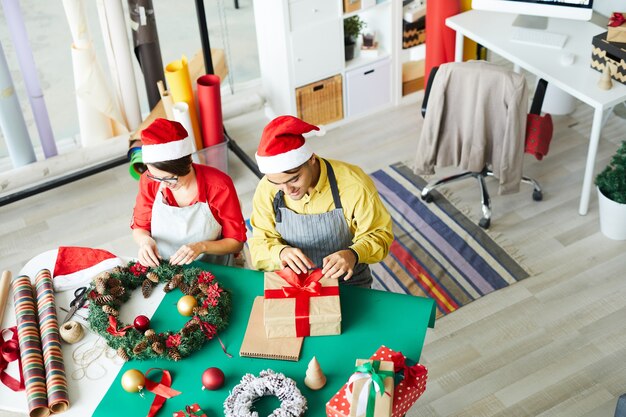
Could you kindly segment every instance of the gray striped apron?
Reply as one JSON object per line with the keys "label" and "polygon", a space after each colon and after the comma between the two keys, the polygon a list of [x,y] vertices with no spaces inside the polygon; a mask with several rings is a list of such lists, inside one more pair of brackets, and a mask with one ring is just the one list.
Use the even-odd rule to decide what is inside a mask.
{"label": "gray striped apron", "polygon": [[[301,249],[308,258],[312,260],[316,267],[322,267],[323,258],[337,251],[347,249],[353,242],[354,236],[351,232],[343,212],[335,175],[332,166],[326,160],[322,159],[327,168],[327,175],[333,198],[335,209],[325,213],[317,214],[299,214],[285,207],[284,191],[278,191],[274,198],[273,204],[275,213],[276,229],[287,245]],[[353,275],[348,281],[344,281],[343,277],[339,279],[339,283],[370,288],[372,281],[371,273],[368,264],[360,263],[355,266]]]}

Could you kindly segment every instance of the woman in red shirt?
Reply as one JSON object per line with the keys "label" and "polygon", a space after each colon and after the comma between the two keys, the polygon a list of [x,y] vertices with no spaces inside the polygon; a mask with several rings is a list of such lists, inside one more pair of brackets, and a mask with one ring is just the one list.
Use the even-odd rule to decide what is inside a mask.
{"label": "woman in red shirt", "polygon": [[219,264],[227,264],[231,254],[239,253],[246,239],[246,230],[237,195],[231,177],[212,167],[192,163],[193,144],[186,131],[180,123],[163,119],[157,119],[142,132],[142,158],[148,169],[141,177],[132,220],[133,238],[139,246],[138,260],[141,264],[155,267],[163,259],[177,265],[188,264],[196,259]]}

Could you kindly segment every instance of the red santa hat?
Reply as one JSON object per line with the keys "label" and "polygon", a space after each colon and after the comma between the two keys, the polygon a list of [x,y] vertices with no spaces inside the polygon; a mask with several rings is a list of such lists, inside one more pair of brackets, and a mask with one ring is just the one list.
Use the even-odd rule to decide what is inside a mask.
{"label": "red santa hat", "polygon": [[192,154],[194,150],[192,141],[184,127],[178,122],[161,118],[157,118],[146,128],[141,132],[142,148],[142,159],[144,163],[152,163],[173,160]]}
{"label": "red santa hat", "polygon": [[313,152],[307,144],[303,135],[314,131],[316,136],[322,136],[326,132],[319,127],[305,122],[293,116],[279,116],[273,120],[264,128],[260,142],[255,156],[260,172],[267,174],[271,174],[284,172],[300,166],[312,156]]}
{"label": "red santa hat", "polygon": [[33,277],[42,269],[47,269],[51,271],[54,291],[58,292],[89,285],[92,279],[100,273],[113,269],[116,266],[120,266],[126,264],[123,260],[110,252],[105,250],[81,247],[60,247],[57,249],[51,250],[38,255],[29,261],[18,274]]}

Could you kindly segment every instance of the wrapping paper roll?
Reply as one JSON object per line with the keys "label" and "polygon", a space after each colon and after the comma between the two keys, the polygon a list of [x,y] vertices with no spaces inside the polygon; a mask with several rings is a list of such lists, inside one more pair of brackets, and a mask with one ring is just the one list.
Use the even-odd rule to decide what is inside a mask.
{"label": "wrapping paper roll", "polygon": [[146,168],[145,164],[143,164],[141,147],[134,147],[129,150],[129,157],[130,161],[129,168],[129,172],[134,179],[138,180],[143,172],[145,172]]}
{"label": "wrapping paper roll", "polygon": [[52,413],[58,413],[66,411],[69,407],[69,400],[67,383],[59,333],[59,328],[56,311],[54,294],[51,275],[49,270],[43,269],[37,275],[35,279],[35,289],[37,304],[38,318],[41,340],[47,390],[48,406]]}
{"label": "wrapping paper roll", "polygon": [[151,110],[157,105],[160,99],[159,93],[157,87],[157,82],[165,80],[163,69],[163,63],[160,49],[155,16],[152,0],[128,0],[128,6],[130,18],[130,23],[133,37],[134,51],[136,57],[142,70],[149,104]]}
{"label": "wrapping paper roll", "polygon": [[63,3],[73,40],[71,50],[81,142],[84,147],[96,144],[106,139],[128,132],[115,101],[111,95],[97,60],[89,34],[83,0],[63,0]]}
{"label": "wrapping paper roll", "polygon": [[126,127],[133,132],[141,122],[141,115],[136,83],[127,34],[124,14],[121,0],[98,0],[97,3],[100,22],[107,58],[116,96],[122,116],[126,123]]}
{"label": "wrapping paper roll", "polygon": [[183,102],[187,103],[195,140],[196,146],[198,150],[203,148],[194,97],[188,67],[187,60],[184,55],[181,60],[172,61],[165,67],[165,74],[169,89],[171,95],[174,103]]}
{"label": "wrapping paper roll", "polygon": [[445,63],[454,61],[455,49],[455,32],[445,25],[446,18],[460,13],[460,4],[458,0],[439,0],[437,1],[431,1],[426,3],[426,13],[427,17],[426,30],[426,37],[428,44],[426,50],[424,79],[428,81],[430,70],[434,67]]}
{"label": "wrapping paper roll", "polygon": [[0,329],[3,328],[2,324],[4,313],[10,290],[11,278],[11,272],[7,270],[4,270],[0,278]]}
{"label": "wrapping paper roll", "polygon": [[174,120],[182,124],[191,139],[194,147],[194,152],[198,151],[197,150],[196,145],[196,140],[192,126],[192,123],[190,117],[188,104],[184,102],[179,102],[174,105],[172,109]]}
{"label": "wrapping paper roll", "polygon": [[18,0],[2,0],[3,11],[5,15],[5,18],[24,79],[26,88],[45,157],[48,158],[57,155],[57,149],[37,71],[31,48],[28,39],[26,29]]}
{"label": "wrapping paper roll", "polygon": [[18,330],[18,339],[28,406],[30,417],[45,417],[49,415],[46,383],[40,335],[37,317],[37,308],[33,294],[33,290],[29,276],[20,276],[12,282],[12,286],[15,309],[16,322]]}
{"label": "wrapping paper roll", "polygon": [[161,102],[167,119],[170,120],[175,120],[172,109],[174,105],[172,98],[169,91],[165,90],[163,81],[158,81],[157,86],[161,98]]}
{"label": "wrapping paper roll", "polygon": [[216,75],[207,74],[202,76],[197,79],[197,90],[202,130],[203,147],[213,146],[224,141],[224,133],[222,115],[220,87],[220,78]]}
{"label": "wrapping paper roll", "polygon": [[14,168],[26,165],[36,161],[36,157],[34,151],[19,102],[14,87],[2,45],[0,45],[0,127],[6,142],[8,152]]}

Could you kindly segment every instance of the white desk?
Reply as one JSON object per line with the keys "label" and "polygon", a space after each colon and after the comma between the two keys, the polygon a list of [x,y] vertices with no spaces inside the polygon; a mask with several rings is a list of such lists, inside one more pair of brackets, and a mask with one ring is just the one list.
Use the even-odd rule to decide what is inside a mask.
{"label": "white desk", "polygon": [[[548,31],[569,35],[563,50],[533,46],[509,41],[515,14],[472,10],[446,19],[446,25],[456,31],[456,39],[455,60],[461,62],[463,50],[463,38],[468,37],[518,66],[534,74],[589,105],[595,109],[582,188],[579,210],[580,215],[587,215],[594,173],[595,160],[602,126],[614,106],[626,100],[626,86],[614,81],[612,89],[604,91],[596,86],[602,74],[590,68],[592,37],[606,30],[589,22],[549,18]],[[559,57],[566,52],[576,53],[576,60],[572,66],[561,66]]]}

